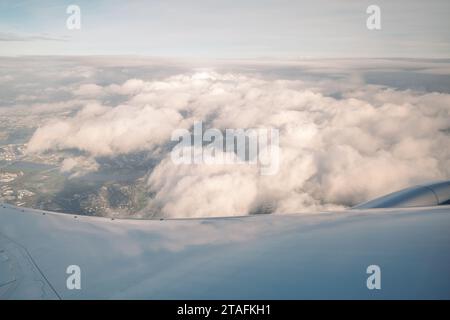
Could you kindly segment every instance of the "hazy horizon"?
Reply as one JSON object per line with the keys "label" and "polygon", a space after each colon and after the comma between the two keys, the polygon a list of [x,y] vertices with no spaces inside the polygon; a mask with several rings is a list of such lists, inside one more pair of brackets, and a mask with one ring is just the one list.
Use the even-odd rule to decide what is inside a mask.
{"label": "hazy horizon", "polygon": [[[125,5],[119,1],[64,1],[47,0],[39,2],[25,1],[13,2],[0,0],[0,56],[30,55],[134,55],[213,58],[251,58],[270,57],[280,59],[289,59],[303,57],[329,58],[350,57],[415,57],[450,58],[450,23],[447,18],[450,7],[450,1],[438,0],[425,2],[417,0],[386,1],[351,0],[347,1],[259,1],[249,0],[241,1],[238,6],[228,1],[198,1],[191,3],[176,0],[170,1],[128,1]],[[381,14],[381,30],[370,30],[365,26],[369,15],[366,10],[372,4],[379,6]],[[69,5],[77,5],[80,9],[80,29],[70,30],[65,26],[70,14],[65,12]]]}

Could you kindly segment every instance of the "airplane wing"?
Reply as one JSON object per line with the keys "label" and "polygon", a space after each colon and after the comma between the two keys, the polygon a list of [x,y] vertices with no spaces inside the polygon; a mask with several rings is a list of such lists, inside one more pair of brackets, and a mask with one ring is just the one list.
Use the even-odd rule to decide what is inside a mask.
{"label": "airplane wing", "polygon": [[[0,298],[7,299],[299,299],[450,299],[450,207],[445,201],[429,203],[423,193],[423,200],[404,202],[402,207],[380,208],[380,202],[348,211],[284,215],[280,214],[225,218],[160,220],[127,220],[60,214],[5,205],[0,205]],[[369,290],[367,268],[372,265],[379,266],[381,288]],[[71,275],[69,266],[79,266],[80,289],[70,287],[67,282]],[[429,185],[422,192],[430,192]]]}

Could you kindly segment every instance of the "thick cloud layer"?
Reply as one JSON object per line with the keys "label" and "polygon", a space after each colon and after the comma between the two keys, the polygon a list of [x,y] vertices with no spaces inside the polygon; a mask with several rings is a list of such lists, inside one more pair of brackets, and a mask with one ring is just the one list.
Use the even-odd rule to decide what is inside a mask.
{"label": "thick cloud layer", "polygon": [[[94,158],[146,151],[159,162],[148,175],[148,189],[153,193],[145,210],[136,214],[142,216],[190,217],[239,215],[274,212],[283,213],[311,211],[342,208],[403,187],[430,180],[450,178],[450,95],[443,93],[428,93],[394,89],[365,84],[357,77],[350,76],[347,83],[335,81],[283,80],[248,73],[201,71],[184,73],[155,80],[130,79],[118,84],[85,83],[74,89],[75,99],[95,99],[72,116],[54,119],[39,128],[29,142],[29,152],[38,152],[76,149],[83,152],[83,157],[64,161],[62,170],[72,171],[79,167],[79,163],[88,163],[90,171],[97,169]],[[280,171],[274,176],[261,176],[256,167],[248,165],[179,165],[172,162],[170,155],[170,137],[174,129],[189,128],[197,121],[202,121],[212,128],[223,130],[230,128],[278,128],[280,132]],[[114,104],[115,99],[122,103]]]}

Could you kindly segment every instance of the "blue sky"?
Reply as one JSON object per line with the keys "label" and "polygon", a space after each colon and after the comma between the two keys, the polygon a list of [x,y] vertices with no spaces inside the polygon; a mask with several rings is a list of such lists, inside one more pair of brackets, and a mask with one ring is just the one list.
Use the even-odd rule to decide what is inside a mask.
{"label": "blue sky", "polygon": [[[0,55],[136,55],[182,57],[241,58],[361,57],[413,57],[450,58],[450,1],[444,0],[421,1],[417,0],[376,1],[372,0],[294,1],[243,0],[234,2],[229,0],[207,0],[185,1],[181,0],[147,1],[132,0],[128,1],[109,0],[91,1],[78,0],[64,1],[47,0],[37,1],[0,1]],[[382,30],[371,31],[366,28],[366,8],[371,4],[380,5]],[[66,7],[71,4],[77,4],[81,9],[81,30],[67,30],[66,25]]]}

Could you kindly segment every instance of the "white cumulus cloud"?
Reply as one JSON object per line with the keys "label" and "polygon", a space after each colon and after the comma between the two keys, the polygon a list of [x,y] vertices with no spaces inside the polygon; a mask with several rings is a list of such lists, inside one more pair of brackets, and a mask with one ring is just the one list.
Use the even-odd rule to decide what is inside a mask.
{"label": "white cumulus cloud", "polygon": [[[74,94],[88,97],[120,95],[126,96],[126,101],[116,106],[105,105],[100,102],[88,104],[72,117],[52,120],[37,130],[29,142],[29,151],[36,152],[78,149],[88,157],[109,156],[145,151],[158,155],[160,161],[148,176],[148,188],[153,194],[144,210],[138,214],[144,216],[196,217],[207,216],[243,215],[260,212],[277,212],[284,213],[342,208],[409,185],[435,179],[450,178],[450,95],[443,93],[426,93],[409,90],[398,90],[356,82],[348,87],[331,81],[314,83],[310,81],[273,79],[236,72],[203,72],[185,73],[156,80],[131,79],[121,84],[100,85],[96,84],[81,85]],[[191,127],[195,121],[202,121],[212,128],[223,130],[230,128],[278,128],[280,133],[280,171],[274,176],[261,176],[254,165],[179,165],[171,162],[169,144],[172,130]],[[76,168],[75,159],[63,163],[63,172]],[[339,96],[328,93],[338,90]]]}

